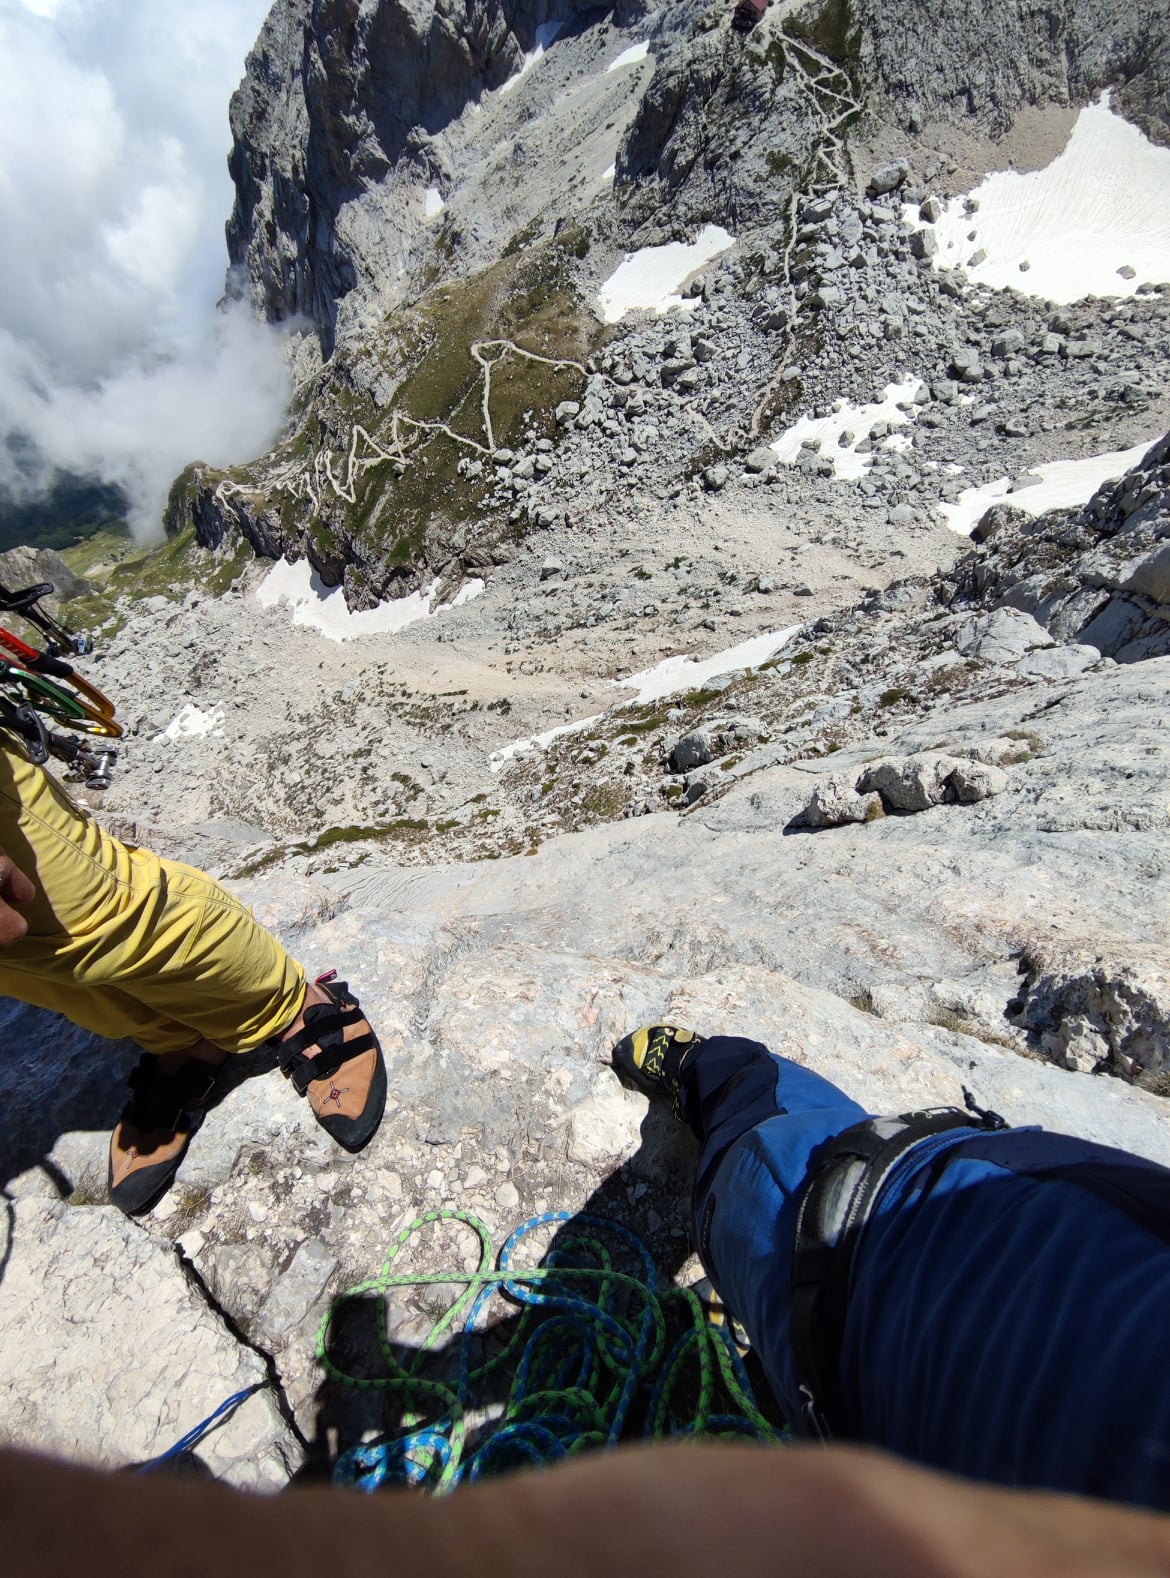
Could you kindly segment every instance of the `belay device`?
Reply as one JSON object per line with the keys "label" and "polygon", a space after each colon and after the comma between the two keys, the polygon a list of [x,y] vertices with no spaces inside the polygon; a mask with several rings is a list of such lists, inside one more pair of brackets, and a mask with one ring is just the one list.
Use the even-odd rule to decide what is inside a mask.
{"label": "belay device", "polygon": [[[93,649],[86,637],[73,634],[38,605],[55,590],[51,583],[41,583],[13,593],[0,582],[0,613],[16,613],[46,638],[42,651],[0,626],[0,727],[19,738],[31,761],[41,766],[52,756],[66,764],[70,776],[97,790],[108,788],[118,752],[111,742],[121,737],[123,729],[115,720],[115,705],[75,670],[64,654],[80,656]],[[53,725],[60,725],[74,733],[64,734]]]}

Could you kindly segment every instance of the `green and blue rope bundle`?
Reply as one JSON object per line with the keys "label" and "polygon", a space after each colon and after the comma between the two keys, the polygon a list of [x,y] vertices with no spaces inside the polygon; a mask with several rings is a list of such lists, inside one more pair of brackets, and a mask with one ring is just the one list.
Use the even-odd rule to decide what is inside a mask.
{"label": "green and blue rope bundle", "polygon": [[[531,1218],[509,1237],[496,1259],[487,1229],[474,1215],[458,1211],[438,1211],[419,1216],[399,1234],[379,1275],[350,1289],[333,1302],[318,1335],[318,1360],[329,1377],[341,1386],[389,1394],[401,1406],[405,1430],[393,1439],[355,1446],[338,1458],[335,1482],[371,1491],[385,1484],[408,1484],[444,1494],[465,1482],[527,1464],[544,1464],[630,1438],[737,1437],[777,1443],[789,1437],[762,1414],[728,1328],[711,1324],[694,1292],[660,1284],[652,1258],[642,1241],[616,1221],[551,1212]],[[475,1271],[419,1275],[398,1269],[402,1249],[414,1235],[432,1223],[460,1223],[477,1235],[480,1256]],[[407,1361],[397,1354],[389,1327],[387,1294],[394,1288],[463,1288]],[[335,1324],[347,1304],[374,1296],[383,1374],[358,1377],[343,1370],[329,1352]],[[471,1361],[483,1329],[477,1322],[498,1293],[522,1309],[501,1351],[477,1364]],[[446,1338],[458,1341],[458,1368],[455,1383],[424,1377],[423,1367]],[[530,1235],[549,1225],[562,1229],[540,1266],[521,1267],[516,1253]],[[481,1425],[484,1382],[512,1371],[507,1399],[499,1419]],[[635,1257],[637,1274],[616,1269],[615,1252]],[[682,1330],[668,1349],[667,1332]]]}

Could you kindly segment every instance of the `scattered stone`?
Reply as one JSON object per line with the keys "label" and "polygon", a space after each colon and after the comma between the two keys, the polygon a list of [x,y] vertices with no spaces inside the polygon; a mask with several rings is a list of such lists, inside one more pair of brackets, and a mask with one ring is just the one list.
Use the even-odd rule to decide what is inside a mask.
{"label": "scattered stone", "polygon": [[704,732],[696,732],[684,737],[675,744],[670,753],[669,760],[672,768],[675,772],[684,773],[712,762],[715,754],[713,743],[709,735]]}
{"label": "scattered stone", "polygon": [[565,574],[565,567],[562,561],[557,558],[549,557],[544,560],[541,566],[540,577],[542,582],[557,578],[563,578]]}
{"label": "scattered stone", "polygon": [[803,814],[803,824],[814,830],[870,821],[885,815],[880,796],[876,792],[858,793],[849,777],[836,775],[817,785]]}
{"label": "scattered stone", "polygon": [[900,157],[877,169],[867,185],[867,194],[871,197],[882,196],[895,190],[905,182],[909,173],[909,162],[904,158]]}
{"label": "scattered stone", "polygon": [[981,381],[984,375],[978,351],[973,347],[962,347],[953,353],[948,368],[957,380],[966,383],[975,383]]}
{"label": "scattered stone", "polygon": [[702,474],[703,484],[709,492],[721,492],[729,480],[730,474],[729,469],[726,465],[719,463],[705,469]]}

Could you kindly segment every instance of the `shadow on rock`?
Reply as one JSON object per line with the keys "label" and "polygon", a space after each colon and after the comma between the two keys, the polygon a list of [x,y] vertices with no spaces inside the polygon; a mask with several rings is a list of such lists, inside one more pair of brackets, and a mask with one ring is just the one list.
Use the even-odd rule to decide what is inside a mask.
{"label": "shadow on rock", "polygon": [[[70,1196],[79,1183],[70,1153],[53,1154],[63,1134],[108,1135],[128,1100],[127,1079],[142,1053],[132,1040],[109,1041],[79,1028],[59,1014],[0,997],[0,1032],[10,1099],[0,1113],[0,1189],[30,1168],[41,1167],[62,1197]],[[276,1068],[276,1054],[266,1051],[228,1059],[215,1088],[213,1106],[246,1081]]]}

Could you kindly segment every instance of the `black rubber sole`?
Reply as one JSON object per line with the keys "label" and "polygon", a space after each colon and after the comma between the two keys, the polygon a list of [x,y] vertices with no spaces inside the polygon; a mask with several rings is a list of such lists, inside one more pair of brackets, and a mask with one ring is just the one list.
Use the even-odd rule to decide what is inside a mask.
{"label": "black rubber sole", "polygon": [[191,1114],[192,1123],[187,1140],[178,1154],[166,1161],[136,1170],[119,1184],[114,1185],[112,1160],[108,1162],[107,1177],[107,1191],[109,1202],[129,1216],[136,1216],[150,1210],[169,1190],[189,1149],[192,1138],[202,1124],[203,1112]]}

